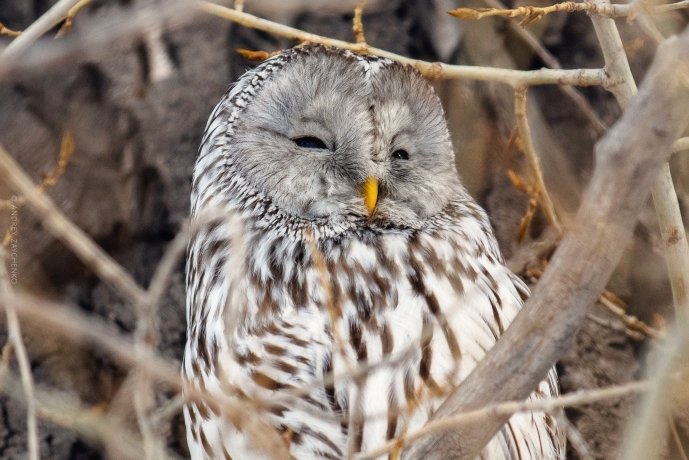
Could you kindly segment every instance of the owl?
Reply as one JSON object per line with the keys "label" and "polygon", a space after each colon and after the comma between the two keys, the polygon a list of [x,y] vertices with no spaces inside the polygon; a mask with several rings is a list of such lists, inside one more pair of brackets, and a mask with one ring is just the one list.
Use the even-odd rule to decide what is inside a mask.
{"label": "owl", "polygon": [[[216,106],[206,126],[193,176],[191,215],[197,225],[190,242],[187,263],[187,342],[182,365],[187,387],[240,400],[255,408],[242,417],[256,417],[280,435],[292,459],[349,459],[423,426],[453,388],[464,379],[509,326],[529,293],[525,284],[505,267],[486,215],[463,188],[454,165],[454,153],[440,101],[429,84],[415,69],[389,60],[311,44],[283,51],[244,74]],[[192,459],[264,459],[272,456],[244,430],[230,422],[222,409],[196,400],[187,403],[184,413]],[[482,459],[563,459],[563,438],[549,414],[522,413],[514,415],[486,446]],[[557,395],[556,376],[553,370],[530,397],[539,398]]]}

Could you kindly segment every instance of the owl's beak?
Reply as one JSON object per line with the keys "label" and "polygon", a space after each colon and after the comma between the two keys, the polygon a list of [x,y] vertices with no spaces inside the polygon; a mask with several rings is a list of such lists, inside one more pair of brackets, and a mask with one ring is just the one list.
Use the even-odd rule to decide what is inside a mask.
{"label": "owl's beak", "polygon": [[367,209],[369,216],[371,216],[375,210],[378,199],[378,180],[373,177],[369,177],[362,185],[362,193],[364,200],[365,205]]}

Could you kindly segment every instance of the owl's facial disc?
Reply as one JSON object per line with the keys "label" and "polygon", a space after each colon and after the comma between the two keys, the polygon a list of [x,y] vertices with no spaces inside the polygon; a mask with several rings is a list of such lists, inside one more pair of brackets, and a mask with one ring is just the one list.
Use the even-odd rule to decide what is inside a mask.
{"label": "owl's facial disc", "polygon": [[339,51],[331,50],[301,54],[267,80],[243,112],[228,143],[228,153],[242,177],[271,200],[274,205],[290,215],[305,219],[326,219],[330,221],[358,221],[365,225],[379,224],[418,228],[431,216],[444,208],[452,195],[461,189],[454,166],[454,156],[440,103],[429,84],[414,70],[395,63],[387,63],[379,68],[366,70],[361,63]]}

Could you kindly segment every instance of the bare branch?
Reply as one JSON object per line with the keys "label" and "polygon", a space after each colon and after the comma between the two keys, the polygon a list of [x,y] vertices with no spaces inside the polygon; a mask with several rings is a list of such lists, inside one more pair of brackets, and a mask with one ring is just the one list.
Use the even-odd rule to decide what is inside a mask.
{"label": "bare branch", "polygon": [[[532,32],[519,25],[519,23],[510,19],[507,26],[530,47],[541,59],[547,66],[553,69],[562,69],[562,66],[555,56],[546,49]],[[575,103],[586,117],[587,117],[598,134],[604,133],[608,127],[600,118],[596,113],[582,94],[576,89],[570,86],[559,86],[560,90]],[[497,0],[484,0],[486,4],[490,5],[494,8],[505,8],[504,4]]]}
{"label": "bare branch", "polygon": [[356,7],[355,6],[353,21],[353,30],[355,38],[355,42],[358,44],[365,44],[366,42],[364,32],[364,28],[362,20],[363,10],[365,4],[365,0],[359,0]]}
{"label": "bare branch", "polygon": [[309,33],[213,3],[205,1],[198,1],[198,7],[208,13],[235,22],[244,26],[303,42],[319,43],[325,45],[388,58],[414,67],[429,78],[461,79],[469,79],[500,82],[516,86],[522,86],[552,84],[559,84],[583,86],[601,85],[605,86],[609,84],[606,74],[600,69],[579,69],[573,70],[551,69],[542,69],[530,71],[524,71],[486,67],[457,65],[450,65],[437,62],[433,63],[409,58],[380,49],[372,47],[364,43],[353,43]]}
{"label": "bare branch", "polygon": [[[646,391],[650,386],[648,381],[636,381],[602,388],[579,391],[557,397],[525,401],[510,401],[486,406],[475,410],[458,413],[446,418],[432,421],[420,429],[400,439],[395,439],[375,449],[369,451],[356,458],[360,460],[376,458],[390,451],[400,444],[408,445],[430,434],[442,432],[451,429],[485,422],[499,416],[510,416],[520,412],[545,412],[550,413],[566,407],[586,405],[607,400],[625,397],[629,395]],[[437,457],[431,454],[431,456],[422,458],[458,458],[451,455],[447,457]]]}
{"label": "bare branch", "polygon": [[72,8],[80,2],[80,0],[60,0],[35,21],[5,48],[1,56],[3,61],[12,60],[24,52],[33,43],[43,35],[66,18]]}
{"label": "bare branch", "polygon": [[[582,3],[567,1],[545,7],[523,6],[511,9],[497,8],[458,8],[449,12],[449,14],[459,19],[468,20],[477,20],[489,17],[499,17],[512,18],[523,17],[521,24],[525,25],[541,19],[546,15],[559,12],[571,13],[576,12],[584,12],[605,17],[626,17],[635,12],[638,7],[637,3],[623,4]],[[651,12],[666,12],[689,7],[689,0],[684,0],[679,2],[662,5],[656,5],[652,6]]]}
{"label": "bare branch", "polygon": [[567,438],[581,460],[594,460],[591,450],[581,433],[577,429],[567,418],[562,412],[556,419],[558,424],[565,432]]}
{"label": "bare branch", "polygon": [[541,170],[539,159],[534,147],[526,114],[527,88],[522,86],[521,88],[515,88],[515,113],[519,135],[524,153],[528,162],[536,195],[550,224],[561,234],[562,230],[552,202],[545,186]]}
{"label": "bare branch", "polygon": [[[526,398],[543,378],[554,363],[570,346],[576,331],[585,319],[588,306],[597,299],[620,258],[655,178],[670,154],[673,143],[689,121],[689,93],[681,78],[689,65],[689,29],[660,48],[640,92],[616,124],[596,146],[597,165],[572,229],[564,237],[542,278],[525,307],[495,346],[434,415],[434,419],[441,419],[457,412],[476,409],[497,401]],[[473,459],[509,417],[504,414],[477,425],[429,435],[406,450],[405,458],[458,458]]]}
{"label": "bare branch", "polygon": [[[135,344],[97,319],[58,304],[24,294],[12,292],[10,298],[0,298],[0,308],[5,308],[11,303],[19,317],[36,325],[45,327],[70,339],[87,341],[106,352],[119,363],[127,367],[135,368],[148,378],[178,392],[182,392],[182,383],[178,365],[173,365],[149,349],[137,350]],[[216,410],[222,410],[222,414],[234,425],[246,431],[256,444],[264,447],[269,451],[285,454],[285,447],[276,432],[262,421],[255,417],[245,417],[247,411],[255,412],[257,407],[266,406],[264,401],[245,402],[230,398],[218,393],[209,394],[191,387],[184,388],[187,398],[204,402]]]}
{"label": "bare branch", "polygon": [[[669,165],[665,163],[661,168],[652,189],[652,194],[664,247],[664,254],[669,276],[677,318],[678,327],[674,328],[675,337],[671,337],[668,349],[657,364],[653,372],[656,377],[653,387],[643,404],[641,416],[633,423],[633,432],[626,447],[626,459],[654,459],[660,450],[660,444],[667,434],[665,390],[669,373],[676,364],[676,356],[689,346],[689,335],[684,332],[689,321],[689,294],[686,289],[689,284],[689,248],[676,192],[674,187]],[[614,21],[608,18],[591,17],[602,48],[608,73],[621,83],[611,89],[621,107],[626,109],[637,90],[623,49],[621,40]],[[687,63],[680,62],[674,78],[683,86],[685,93],[689,87]],[[598,5],[606,5],[608,0],[598,0]]]}
{"label": "bare branch", "polygon": [[73,23],[74,19],[80,10],[89,4],[92,0],[78,0],[74,6],[69,9],[67,13],[62,26],[56,35],[56,38],[62,36],[71,30]]}
{"label": "bare branch", "polygon": [[635,316],[628,315],[623,308],[616,304],[606,297],[605,292],[599,297],[599,302],[609,310],[613,314],[630,330],[642,333],[646,336],[656,339],[663,339],[666,335],[664,330],[659,330],[651,327]]}
{"label": "bare branch", "polygon": [[689,150],[689,137],[685,137],[678,139],[673,145],[673,152],[677,153],[682,151]]}
{"label": "bare branch", "polygon": [[0,23],[0,35],[6,36],[14,38],[20,35],[22,33],[19,31],[17,31],[6,27],[4,24]]}
{"label": "bare branch", "polygon": [[9,340],[15,352],[20,371],[22,385],[27,403],[27,428],[28,458],[31,460],[38,460],[40,455],[39,450],[37,421],[36,420],[36,402],[34,394],[34,386],[33,377],[27,351],[23,340],[20,326],[14,306],[9,301],[12,289],[5,263],[6,256],[4,248],[0,247],[0,300],[6,303],[6,314]]}

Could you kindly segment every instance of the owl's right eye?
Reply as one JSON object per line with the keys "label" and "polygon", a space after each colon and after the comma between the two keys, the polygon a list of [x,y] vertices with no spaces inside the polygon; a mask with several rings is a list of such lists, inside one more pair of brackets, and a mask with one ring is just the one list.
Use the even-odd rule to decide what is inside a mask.
{"label": "owl's right eye", "polygon": [[302,148],[315,149],[327,149],[326,144],[321,140],[315,137],[311,136],[304,136],[306,137],[301,137],[293,139],[296,145]]}

